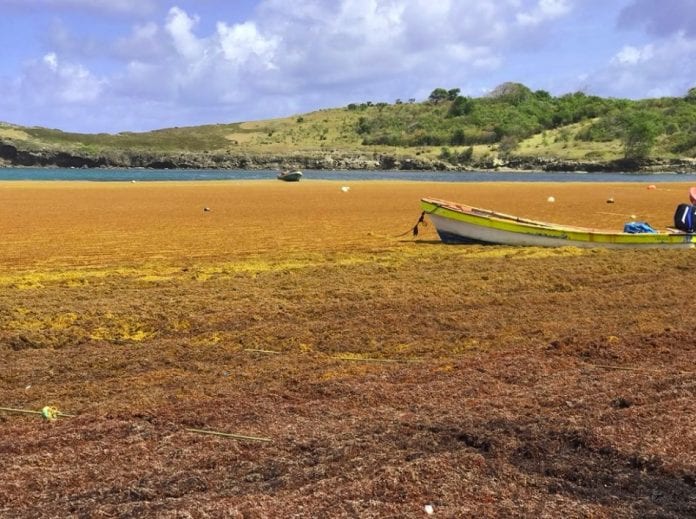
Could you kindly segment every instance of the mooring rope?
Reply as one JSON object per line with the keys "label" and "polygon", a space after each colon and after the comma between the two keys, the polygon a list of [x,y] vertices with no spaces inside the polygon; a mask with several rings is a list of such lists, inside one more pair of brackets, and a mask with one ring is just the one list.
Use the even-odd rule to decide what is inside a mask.
{"label": "mooring rope", "polygon": [[53,421],[60,417],[75,417],[76,415],[69,414],[60,412],[55,406],[45,406],[39,411],[23,409],[12,408],[6,407],[0,407],[0,411],[15,413],[32,414],[37,415],[41,415],[45,419],[49,421]]}
{"label": "mooring rope", "polygon": [[413,227],[401,234],[394,236],[394,238],[399,238],[410,234],[415,237],[419,234],[419,225],[427,226],[427,222],[425,220],[425,216],[426,212],[424,210],[421,214],[417,222]]}
{"label": "mooring rope", "polygon": [[230,438],[239,440],[243,440],[259,442],[272,442],[272,438],[250,436],[224,432],[202,429],[187,428],[185,431],[200,434],[211,435]]}

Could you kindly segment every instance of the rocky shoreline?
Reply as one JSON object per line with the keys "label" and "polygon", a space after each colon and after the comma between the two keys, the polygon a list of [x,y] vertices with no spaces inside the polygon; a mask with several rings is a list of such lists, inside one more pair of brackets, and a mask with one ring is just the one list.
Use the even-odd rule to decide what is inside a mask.
{"label": "rocky shoreline", "polygon": [[597,161],[574,161],[536,157],[511,156],[505,159],[489,158],[464,164],[453,164],[440,159],[432,159],[419,156],[409,157],[393,154],[361,152],[293,152],[288,154],[216,153],[155,153],[136,151],[123,151],[94,155],[63,151],[41,150],[22,150],[10,144],[0,144],[0,166],[13,167],[117,168],[182,169],[295,169],[310,170],[314,169],[335,170],[430,170],[447,171],[478,170],[603,172],[696,173],[696,159],[661,159]]}

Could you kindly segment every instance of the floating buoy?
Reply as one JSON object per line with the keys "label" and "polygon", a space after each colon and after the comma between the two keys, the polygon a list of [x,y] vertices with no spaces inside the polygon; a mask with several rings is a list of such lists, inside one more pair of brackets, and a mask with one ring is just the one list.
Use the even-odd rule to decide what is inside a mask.
{"label": "floating buoy", "polygon": [[547,199],[547,202],[551,203],[555,202],[555,197],[551,196],[550,195]]}
{"label": "floating buoy", "polygon": [[606,202],[610,204],[613,204],[615,201],[613,197],[609,197],[611,198],[608,198]]}
{"label": "floating buoy", "polygon": [[204,207],[203,211],[205,212],[209,212],[212,210],[208,207]]}
{"label": "floating buoy", "polygon": [[652,184],[651,184],[647,186],[647,189],[650,190],[654,190],[656,189],[656,185]]}
{"label": "floating buoy", "polygon": [[57,408],[53,406],[46,406],[42,408],[41,413],[44,419],[48,420],[49,421],[55,421],[59,415],[60,414]]}
{"label": "floating buoy", "polygon": [[350,187],[348,186],[342,186],[341,189],[342,192],[346,192],[350,191]]}

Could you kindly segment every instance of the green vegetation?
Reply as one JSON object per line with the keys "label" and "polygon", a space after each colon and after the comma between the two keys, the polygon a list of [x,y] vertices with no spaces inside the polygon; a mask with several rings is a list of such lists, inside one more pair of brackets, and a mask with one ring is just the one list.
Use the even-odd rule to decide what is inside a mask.
{"label": "green vegetation", "polygon": [[44,128],[27,128],[0,124],[0,144],[9,144],[23,150],[57,150],[82,156],[109,157],[137,153],[167,154],[181,157],[187,154],[209,154],[216,157],[245,154],[338,153],[387,153],[396,156],[415,156],[458,164],[468,164],[489,158],[532,157],[569,160],[601,160],[661,158],[696,158],[696,88],[692,88],[682,98],[662,98],[637,101],[597,97],[578,92],[555,97],[543,90],[534,91],[518,83],[504,83],[482,98],[463,97],[459,88],[435,88],[424,102],[396,100],[393,104],[369,101],[349,104],[346,108],[329,109],[273,120],[167,129],[141,133],[124,132],[116,135],[68,133]]}
{"label": "green vegetation", "polygon": [[[635,101],[588,96],[581,92],[555,97],[544,91],[533,92],[523,85],[508,82],[495,89],[489,96],[476,99],[461,96],[458,89],[436,88],[425,103],[393,105],[390,110],[372,111],[366,109],[355,130],[362,136],[364,145],[385,145],[405,147],[432,146],[485,146],[503,156],[514,154],[549,156],[564,158],[620,158],[643,159],[651,156],[670,157],[683,156],[696,158],[696,87],[683,98],[669,98]],[[522,146],[526,140],[533,140],[534,146]],[[582,149],[586,152],[580,157],[572,152]]]}

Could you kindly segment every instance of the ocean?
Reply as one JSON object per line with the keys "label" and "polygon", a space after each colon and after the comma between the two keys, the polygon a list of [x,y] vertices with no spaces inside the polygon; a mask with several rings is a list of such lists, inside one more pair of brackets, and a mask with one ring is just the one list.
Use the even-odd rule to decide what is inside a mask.
{"label": "ocean", "polygon": [[[378,180],[444,182],[633,182],[641,183],[678,182],[693,181],[696,185],[696,174],[656,173],[614,173],[546,172],[508,172],[476,171],[447,172],[435,171],[354,170],[348,171],[320,170],[306,170],[302,182],[317,180],[358,181]],[[277,170],[217,170],[183,169],[160,170],[144,169],[84,169],[62,168],[0,168],[0,181],[78,181],[111,182],[194,181],[225,181],[270,180],[276,178]]]}

